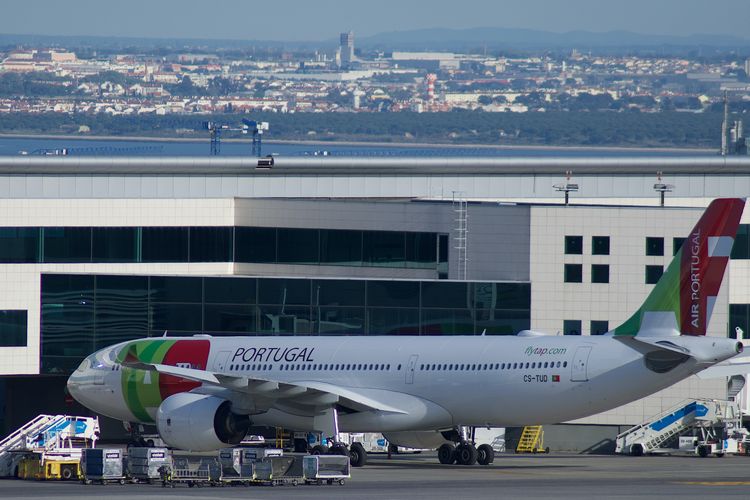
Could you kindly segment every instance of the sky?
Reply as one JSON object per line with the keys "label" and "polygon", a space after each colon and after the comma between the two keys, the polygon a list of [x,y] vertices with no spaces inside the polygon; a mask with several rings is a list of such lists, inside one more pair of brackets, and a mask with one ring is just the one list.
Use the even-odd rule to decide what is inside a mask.
{"label": "sky", "polygon": [[3,0],[0,6],[0,34],[80,35],[294,41],[316,41],[336,38],[339,32],[353,30],[358,38],[385,32],[427,28],[450,27],[456,28],[493,27],[535,29],[556,32],[579,30],[599,32],[617,30],[666,35],[721,34],[750,38],[750,2],[744,0],[371,0],[145,0]]}

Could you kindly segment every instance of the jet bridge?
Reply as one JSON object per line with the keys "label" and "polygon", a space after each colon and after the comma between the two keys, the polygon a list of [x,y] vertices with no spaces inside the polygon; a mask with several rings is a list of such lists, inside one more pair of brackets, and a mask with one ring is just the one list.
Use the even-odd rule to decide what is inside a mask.
{"label": "jet bridge", "polygon": [[42,460],[80,459],[81,449],[87,447],[94,446],[99,437],[100,432],[98,419],[91,417],[82,417],[63,415],[49,415],[41,414],[0,441],[0,477],[6,477],[13,476],[20,460],[32,454],[40,455]]}
{"label": "jet bridge", "polygon": [[714,429],[723,428],[728,436],[741,428],[741,410],[738,402],[732,401],[709,399],[689,399],[631,428],[617,436],[615,452],[621,454],[627,454],[638,456],[645,454],[672,453],[680,450],[676,446],[669,446],[677,442],[679,437],[690,432],[699,433],[705,441],[706,437],[714,436]]}

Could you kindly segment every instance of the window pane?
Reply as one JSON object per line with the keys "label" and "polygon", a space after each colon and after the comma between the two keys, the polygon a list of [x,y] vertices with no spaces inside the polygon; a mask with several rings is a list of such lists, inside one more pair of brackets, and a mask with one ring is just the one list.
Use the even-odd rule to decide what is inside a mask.
{"label": "window pane", "polygon": [[410,335],[419,335],[419,308],[368,308],[367,313],[368,322],[367,333],[370,335],[389,335],[393,334]]}
{"label": "window pane", "polygon": [[563,331],[564,335],[581,335],[581,320],[564,320],[563,325]]}
{"label": "window pane", "polygon": [[565,264],[564,273],[564,281],[568,283],[582,283],[582,264]]}
{"label": "window pane", "polygon": [[467,290],[467,283],[459,282],[422,282],[422,307],[437,307],[448,308],[465,307],[468,301]]}
{"label": "window pane", "polygon": [[470,335],[475,333],[474,322],[470,310],[466,309],[422,309],[422,316],[420,333],[423,335],[438,335],[451,334]]}
{"label": "window pane", "polygon": [[434,233],[415,233],[407,232],[405,236],[406,240],[406,266],[412,268],[434,269],[436,267],[437,253],[437,235]]}
{"label": "window pane", "polygon": [[313,305],[328,306],[365,306],[365,282],[358,280],[314,280],[312,284]]}
{"label": "window pane", "polygon": [[152,334],[157,336],[161,335],[166,331],[180,331],[194,333],[198,333],[202,331],[202,323],[201,319],[202,313],[200,304],[155,304],[150,304],[152,322],[151,326]]}
{"label": "window pane", "polygon": [[189,231],[188,228],[169,227],[144,227],[142,230],[142,260],[145,262],[188,262],[188,235]]}
{"label": "window pane", "polygon": [[439,234],[439,257],[438,259],[440,263],[447,263],[448,261],[449,250],[448,241],[448,234]]}
{"label": "window pane", "polygon": [[592,255],[610,255],[610,236],[592,236]]}
{"label": "window pane", "polygon": [[599,265],[595,264],[591,266],[592,283],[609,283],[609,265]]}
{"label": "window pane", "polygon": [[750,225],[745,224],[741,224],[738,229],[731,253],[731,259],[750,259]]}
{"label": "window pane", "polygon": [[101,275],[96,277],[95,327],[96,325],[94,348],[101,348],[123,341],[145,337],[149,334],[148,317],[148,276],[127,276]]}
{"label": "window pane", "polygon": [[204,330],[208,333],[219,332],[254,333],[258,331],[257,321],[257,308],[252,305],[206,305],[205,310]]}
{"label": "window pane", "polygon": [[32,263],[39,262],[39,240],[40,228],[0,228],[0,262],[7,263]]}
{"label": "window pane", "polygon": [[190,262],[233,262],[232,249],[233,228],[229,227],[192,227],[190,230]]}
{"label": "window pane", "polygon": [[91,262],[91,228],[65,227],[54,227],[52,228],[43,228],[44,242],[44,262]]}
{"label": "window pane", "polygon": [[27,346],[27,310],[0,310],[0,347],[20,347]]}
{"label": "window pane", "polygon": [[304,307],[298,306],[263,305],[258,306],[259,314],[260,332],[278,335],[311,334],[311,311],[309,306]]}
{"label": "window pane", "polygon": [[682,245],[685,240],[685,238],[681,237],[677,237],[673,238],[673,256],[677,254],[677,253],[680,249]]}
{"label": "window pane", "polygon": [[328,335],[351,334],[365,334],[365,307],[320,307],[313,310],[316,315],[313,319],[312,330],[312,334]]}
{"label": "window pane", "polygon": [[258,304],[301,305],[311,305],[311,300],[310,295],[311,283],[309,280],[301,279],[258,279]]}
{"label": "window pane", "polygon": [[414,307],[419,307],[419,282],[389,281],[367,281],[367,300],[369,306]]}
{"label": "window pane", "polygon": [[664,256],[664,238],[660,237],[646,237],[646,256]]}
{"label": "window pane", "polygon": [[251,304],[256,302],[256,278],[222,278],[205,278],[204,283],[205,303]]}
{"label": "window pane", "polygon": [[565,254],[583,254],[583,236],[565,236]]}
{"label": "window pane", "polygon": [[530,329],[530,309],[523,310],[493,310],[491,317],[477,317],[475,329],[475,333],[479,334],[485,331],[487,335],[515,335],[520,331]]}
{"label": "window pane", "polygon": [[355,266],[362,266],[362,231],[336,230],[320,230],[321,263],[325,264]]}
{"label": "window pane", "polygon": [[608,321],[592,320],[590,324],[590,329],[591,335],[601,335],[609,331]]}
{"label": "window pane", "polygon": [[191,303],[202,303],[202,283],[201,278],[165,276],[154,276],[150,278],[151,302]]}
{"label": "window pane", "polygon": [[301,229],[279,228],[277,234],[278,241],[277,254],[277,259],[279,263],[315,264],[316,265],[320,263],[319,252],[319,231],[316,229]]}
{"label": "window pane", "polygon": [[663,266],[659,265],[646,265],[646,275],[645,280],[646,284],[656,284],[662,276],[663,272]]}
{"label": "window pane", "polygon": [[138,253],[137,236],[138,228],[132,227],[120,227],[118,228],[101,227],[97,228],[93,228],[92,237],[92,258],[93,262],[136,262]]}
{"label": "window pane", "polygon": [[[530,308],[531,296],[530,284],[526,283],[499,283],[490,285],[495,287],[496,302],[495,309],[525,309]],[[478,301],[481,298],[479,294],[480,289],[482,289],[484,284],[478,283],[474,285],[475,289],[475,296]]]}
{"label": "window pane", "polygon": [[[730,304],[729,309],[729,329],[728,336],[731,338],[736,338],[740,339],[745,338],[750,338],[750,305],[746,304]],[[737,336],[738,331],[737,328],[741,329],[743,334],[742,336]]]}
{"label": "window pane", "polygon": [[363,258],[365,265],[370,266],[397,267],[405,267],[405,233],[398,232],[378,231],[365,231],[363,234]]}
{"label": "window pane", "polygon": [[258,263],[272,263],[276,261],[276,228],[271,228],[236,227],[235,230],[235,258],[237,262]]}

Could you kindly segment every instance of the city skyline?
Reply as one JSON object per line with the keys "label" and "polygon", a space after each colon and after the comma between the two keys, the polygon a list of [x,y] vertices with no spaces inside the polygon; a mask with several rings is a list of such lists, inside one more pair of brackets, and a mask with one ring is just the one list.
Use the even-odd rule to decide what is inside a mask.
{"label": "city skyline", "polygon": [[[514,0],[498,3],[485,0],[465,0],[457,10],[455,2],[444,0],[406,3],[392,0],[376,2],[351,1],[344,5],[334,0],[303,1],[289,0],[264,5],[236,0],[222,0],[213,4],[193,0],[129,1],[126,8],[102,8],[102,2],[90,0],[30,0],[23,3],[11,3],[4,6],[4,14],[0,20],[0,34],[21,34],[75,36],[98,36],[286,41],[319,41],[334,40],[340,32],[352,30],[360,38],[388,32],[438,28],[467,29],[485,27],[528,29],[562,33],[579,30],[593,32],[625,31],[651,35],[688,36],[696,34],[726,35],[747,39],[745,16],[720,15],[724,12],[742,12],[742,0],[709,1],[705,0],[632,0],[626,3],[609,0],[569,0],[565,2],[554,0]],[[206,19],[216,20],[207,24]]]}

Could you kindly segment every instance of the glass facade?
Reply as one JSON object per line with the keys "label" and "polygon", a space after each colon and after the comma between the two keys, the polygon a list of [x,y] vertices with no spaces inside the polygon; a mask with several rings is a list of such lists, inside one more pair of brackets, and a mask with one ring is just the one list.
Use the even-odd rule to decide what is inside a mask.
{"label": "glass facade", "polygon": [[443,234],[419,232],[245,227],[31,227],[21,228],[0,228],[0,263],[113,263],[166,262],[233,262],[388,267],[435,270],[447,276],[448,238]]}
{"label": "glass facade", "polygon": [[530,327],[530,283],[321,279],[293,278],[134,276],[43,274],[41,282],[42,319],[41,317],[42,373],[66,373],[74,370],[82,358],[99,348],[119,342],[148,336],[208,334],[216,336],[241,335],[445,335],[485,333],[489,335],[513,334]]}

